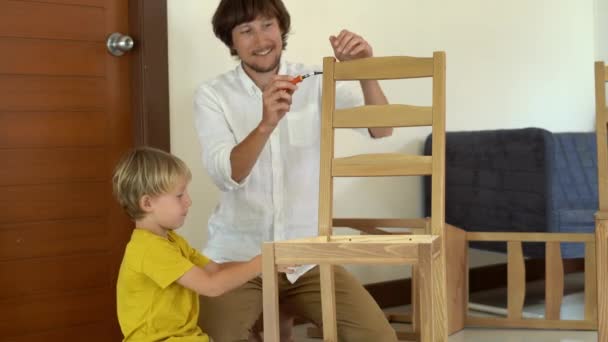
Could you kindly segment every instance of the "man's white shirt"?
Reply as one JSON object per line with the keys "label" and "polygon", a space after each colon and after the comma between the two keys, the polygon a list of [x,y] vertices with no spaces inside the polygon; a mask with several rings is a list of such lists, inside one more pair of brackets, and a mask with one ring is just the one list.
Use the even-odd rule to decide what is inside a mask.
{"label": "man's white shirt", "polygon": [[[316,236],[318,231],[318,208],[321,98],[322,75],[309,77],[301,82],[293,95],[290,110],[280,122],[268,140],[250,174],[238,184],[231,177],[230,153],[234,147],[248,136],[258,125],[262,118],[262,92],[239,65],[235,69],[203,83],[197,90],[194,100],[196,129],[201,146],[204,165],[212,180],[221,191],[221,198],[208,223],[208,242],[202,253],[216,262],[245,261],[261,253],[262,242],[284,240]],[[339,82],[336,91],[336,108],[345,108],[363,105],[363,100],[360,88],[356,82]],[[321,69],[282,61],[278,74],[296,76]],[[315,265],[303,265],[287,276],[292,283]]]}

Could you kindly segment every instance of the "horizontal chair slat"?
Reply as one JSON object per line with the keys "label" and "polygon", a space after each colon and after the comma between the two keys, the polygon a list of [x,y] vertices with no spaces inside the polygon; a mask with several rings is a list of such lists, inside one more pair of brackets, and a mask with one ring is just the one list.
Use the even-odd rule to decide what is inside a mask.
{"label": "horizontal chair slat", "polygon": [[382,263],[399,264],[414,264],[418,262],[419,245],[431,245],[432,252],[439,252],[440,241],[437,237],[425,235],[421,236],[396,235],[391,236],[332,236],[329,242],[275,242],[275,256],[276,264],[305,264],[309,263],[324,264],[378,264]]}
{"label": "horizontal chair slat", "polygon": [[322,246],[315,244],[304,245],[302,244],[295,244],[291,245],[279,245],[275,246],[275,259],[277,264],[355,264],[382,264],[386,263],[397,264],[410,264],[417,263],[418,246],[414,245],[405,246],[376,244],[372,245],[350,244],[345,244]]}
{"label": "horizontal chair slat", "polygon": [[404,235],[382,236],[371,236],[349,235],[338,235],[334,236],[330,236],[328,241],[323,243],[364,243],[371,244],[375,243],[386,244],[427,244],[432,245],[434,249],[438,239],[438,237],[431,235]]}
{"label": "horizontal chair slat", "polygon": [[519,232],[507,233],[477,232],[467,232],[467,241],[509,241],[532,242],[592,242],[596,240],[593,234],[579,233],[523,233]]}
{"label": "horizontal chair slat", "polygon": [[350,108],[348,109],[336,110],[333,117],[333,126],[336,128],[357,128],[390,127],[407,127],[428,126],[432,125],[432,107],[413,106],[398,104],[391,104],[387,105],[373,105]]}
{"label": "horizontal chair slat", "polygon": [[597,323],[589,320],[554,320],[532,319],[514,319],[494,318],[476,317],[468,316],[466,320],[465,326],[470,327],[490,327],[494,328],[498,327],[505,328],[517,328],[540,329],[569,330],[593,330],[597,329]]}
{"label": "horizontal chair slat", "polygon": [[390,228],[384,228],[362,227],[351,228],[360,232],[364,235],[415,235],[426,234],[426,230],[423,228],[408,228],[408,231],[391,231]]}
{"label": "horizontal chair slat", "polygon": [[378,80],[391,79],[414,78],[429,77],[433,76],[433,58],[404,57],[396,56],[390,57],[365,58],[335,63],[334,76],[335,80]]}
{"label": "horizontal chair slat", "polygon": [[398,235],[386,236],[375,236],[371,237],[356,235],[343,235],[321,236],[294,239],[276,242],[274,244],[287,245],[292,245],[299,244],[303,245],[314,244],[342,243],[346,241],[350,243],[390,243],[397,244],[395,243],[410,244],[429,244],[434,246],[437,244],[438,237],[431,235]]}
{"label": "horizontal chair slat", "polygon": [[390,228],[425,228],[428,220],[423,218],[407,219],[377,219],[369,218],[371,219],[361,218],[333,218],[333,227],[359,227]]}
{"label": "horizontal chair slat", "polygon": [[379,176],[407,176],[430,175],[432,171],[432,157],[428,156],[415,156],[399,154],[367,154],[361,155],[334,159],[332,163],[332,176],[337,177],[356,177]]}
{"label": "horizontal chair slat", "polygon": [[[414,219],[373,219],[351,218],[333,218],[333,227],[344,227],[354,229],[366,234],[377,235],[388,235],[411,234],[425,234],[428,220],[420,218]],[[408,229],[407,233],[401,230],[401,229]],[[392,229],[396,229],[393,231],[389,231]]]}

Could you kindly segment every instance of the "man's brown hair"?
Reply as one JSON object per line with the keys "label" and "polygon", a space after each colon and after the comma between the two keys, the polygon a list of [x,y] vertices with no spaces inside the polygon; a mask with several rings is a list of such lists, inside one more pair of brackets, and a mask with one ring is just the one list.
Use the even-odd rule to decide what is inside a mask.
{"label": "man's brown hair", "polygon": [[259,16],[271,18],[277,18],[282,35],[283,49],[287,47],[287,36],[290,30],[290,16],[286,8],[281,0],[221,0],[216,10],[212,20],[213,29],[215,34],[230,50],[231,56],[237,56],[237,51],[233,49],[232,30],[238,25],[255,20]]}

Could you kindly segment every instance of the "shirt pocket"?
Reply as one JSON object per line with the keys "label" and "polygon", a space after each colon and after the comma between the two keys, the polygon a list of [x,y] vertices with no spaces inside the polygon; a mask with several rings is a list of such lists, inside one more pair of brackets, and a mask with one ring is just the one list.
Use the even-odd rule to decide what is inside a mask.
{"label": "shirt pocket", "polygon": [[286,115],[288,127],[289,141],[290,145],[298,147],[308,147],[314,145],[317,141],[319,136],[320,130],[318,115],[318,108],[313,103],[302,107],[298,110],[294,110],[287,113]]}

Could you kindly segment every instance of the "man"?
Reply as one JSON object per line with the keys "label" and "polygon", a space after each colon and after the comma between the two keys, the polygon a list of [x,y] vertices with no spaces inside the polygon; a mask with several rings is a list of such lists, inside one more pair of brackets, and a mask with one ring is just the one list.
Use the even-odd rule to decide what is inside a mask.
{"label": "man", "polygon": [[[317,235],[317,227],[320,130],[321,77],[311,77],[296,85],[290,82],[295,76],[315,71],[303,65],[285,62],[281,58],[290,28],[290,17],[281,0],[221,0],[213,18],[214,33],[241,62],[237,68],[202,84],[195,95],[196,126],[203,153],[205,167],[222,194],[221,201],[209,221],[209,239],[205,254],[217,262],[244,261],[260,252],[262,242],[313,236]],[[201,298],[201,326],[217,342],[246,340],[254,336],[252,327],[262,311],[262,279],[256,278],[238,289],[217,298]],[[341,267],[336,267],[335,280],[339,339],[346,341],[396,341],[396,336],[379,307],[363,287]],[[279,276],[281,312],[304,318],[318,324],[322,323],[318,267],[302,266],[287,277]],[[373,56],[372,48],[362,37],[343,29],[338,35],[328,37],[336,58],[341,61]],[[364,104],[387,104],[386,99],[377,81],[361,81],[363,99],[344,84],[338,85],[336,107],[351,107]],[[392,128],[374,128],[367,131],[376,138],[392,135]],[[290,340],[289,329],[282,331],[282,340]]]}

